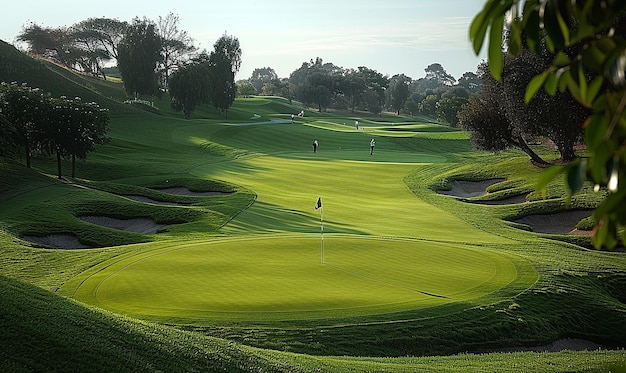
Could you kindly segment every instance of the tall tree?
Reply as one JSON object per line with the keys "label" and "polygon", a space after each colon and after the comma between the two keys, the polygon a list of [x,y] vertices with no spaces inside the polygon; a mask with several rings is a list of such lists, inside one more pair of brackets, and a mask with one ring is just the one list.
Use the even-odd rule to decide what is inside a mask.
{"label": "tall tree", "polygon": [[139,94],[145,94],[152,95],[157,93],[158,89],[158,81],[157,68],[162,58],[160,53],[162,48],[162,43],[161,39],[156,32],[156,25],[152,22],[146,19],[135,18],[126,31],[123,38],[118,47],[118,64],[127,93],[133,95],[136,99]]}
{"label": "tall tree", "polygon": [[456,79],[445,70],[441,64],[437,63],[434,63],[425,68],[426,75],[425,79],[430,80],[444,86],[451,86],[456,83]]}
{"label": "tall tree", "polygon": [[199,60],[195,60],[186,65],[179,68],[170,76],[170,86],[171,106],[177,111],[183,111],[185,119],[190,119],[192,113],[198,105],[209,102],[210,96],[210,83],[211,74],[209,65]]}
{"label": "tall tree", "polygon": [[22,85],[1,83],[0,96],[0,111],[8,122],[11,123],[15,131],[17,144],[24,149],[27,167],[31,168],[31,156],[38,151],[39,147],[37,140],[36,133],[46,120],[46,108],[49,106],[47,97],[41,90]]}
{"label": "tall tree", "polygon": [[172,72],[182,65],[189,54],[197,50],[193,44],[193,40],[186,31],[178,29],[179,20],[179,16],[171,12],[165,18],[159,16],[157,24],[157,32],[162,41],[162,58],[160,66],[162,85],[166,90],[169,86],[169,78]]}
{"label": "tall tree", "polygon": [[210,100],[216,108],[221,109],[228,118],[228,110],[234,101],[236,94],[236,85],[234,79],[236,73],[239,69],[241,64],[241,56],[242,52],[237,38],[225,34],[217,40],[214,45],[214,49],[209,56],[210,76]]}
{"label": "tall tree", "polygon": [[83,61],[86,66],[86,70],[95,74],[101,74],[106,78],[103,68],[103,63],[112,59],[118,59],[118,46],[129,24],[115,19],[103,18],[90,18],[75,24],[71,28],[71,36],[75,45],[84,51]]}
{"label": "tall tree", "polygon": [[249,81],[255,88],[257,92],[261,92],[264,85],[268,83],[272,83],[273,81],[278,80],[278,76],[273,68],[269,67],[265,67],[259,68],[254,69],[249,80]]}
{"label": "tall tree", "polygon": [[411,78],[406,76],[403,74],[399,74],[394,76],[390,79],[389,88],[387,91],[389,94],[388,100],[389,106],[392,110],[396,111],[397,115],[400,115],[401,108],[402,110],[409,96],[409,86],[412,80]]}

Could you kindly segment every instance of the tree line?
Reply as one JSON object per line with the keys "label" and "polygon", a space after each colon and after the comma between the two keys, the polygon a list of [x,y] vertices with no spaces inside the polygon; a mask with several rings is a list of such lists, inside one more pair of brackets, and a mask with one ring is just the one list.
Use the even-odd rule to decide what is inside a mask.
{"label": "tree line", "polygon": [[383,111],[388,111],[415,116],[419,115],[432,118],[442,123],[456,126],[458,122],[456,114],[471,95],[477,92],[482,82],[474,72],[466,72],[457,80],[446,71],[440,63],[434,63],[425,68],[425,78],[413,79],[403,74],[397,74],[391,77],[364,66],[356,68],[344,68],[324,61],[318,57],[302,64],[299,68],[292,72],[288,78],[279,78],[272,67],[257,68],[253,71],[251,77],[237,82],[237,93],[241,96],[259,95],[278,96],[297,100],[321,112],[330,109],[361,111],[379,114]]}

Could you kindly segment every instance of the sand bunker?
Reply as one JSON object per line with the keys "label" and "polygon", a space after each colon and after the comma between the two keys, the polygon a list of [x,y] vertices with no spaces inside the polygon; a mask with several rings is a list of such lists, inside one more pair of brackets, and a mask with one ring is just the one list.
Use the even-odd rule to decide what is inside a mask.
{"label": "sand bunker", "polygon": [[468,202],[470,202],[478,204],[493,205],[501,205],[516,204],[525,203],[526,201],[526,195],[521,194],[523,195],[519,195],[505,198],[501,199],[487,200],[473,200]]}
{"label": "sand bunker", "polygon": [[572,210],[570,211],[564,211],[550,214],[530,215],[514,221],[517,223],[524,224],[530,226],[533,232],[547,234],[566,234],[573,233],[580,234],[585,231],[579,231],[575,229],[577,222],[592,215],[593,210]]}
{"label": "sand bunker", "polygon": [[136,195],[124,195],[124,197],[138,202],[145,203],[155,204],[159,205],[176,206],[186,206],[191,204],[189,203],[183,203],[164,201],[160,201],[149,198],[144,196]]}
{"label": "sand bunker", "polygon": [[110,228],[129,232],[151,234],[155,233],[165,225],[155,223],[152,219],[144,218],[118,219],[101,216],[84,216],[79,218],[86,222]]}
{"label": "sand bunker", "polygon": [[456,197],[465,198],[469,198],[482,196],[486,194],[486,189],[490,186],[501,182],[506,179],[499,178],[495,179],[491,179],[479,181],[466,181],[454,180],[451,185],[451,190],[438,190],[437,193]]}
{"label": "sand bunker", "polygon": [[21,237],[23,240],[31,242],[36,244],[45,246],[50,248],[61,249],[81,249],[88,248],[88,246],[84,245],[79,241],[77,237],[71,234],[50,234],[52,235],[40,236],[25,236]]}
{"label": "sand bunker", "polygon": [[157,191],[170,194],[188,196],[214,196],[227,195],[232,193],[230,192],[211,191],[207,192],[194,192],[184,187],[172,187],[174,188],[157,189]]}

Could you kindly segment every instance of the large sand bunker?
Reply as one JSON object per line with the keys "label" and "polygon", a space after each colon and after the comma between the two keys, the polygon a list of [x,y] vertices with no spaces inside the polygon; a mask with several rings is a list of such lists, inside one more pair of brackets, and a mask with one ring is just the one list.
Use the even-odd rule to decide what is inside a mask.
{"label": "large sand bunker", "polygon": [[77,237],[71,234],[51,234],[44,236],[25,236],[21,237],[23,240],[28,241],[33,243],[51,248],[60,249],[79,249],[88,248],[88,246],[84,245],[79,241]]}
{"label": "large sand bunker", "polygon": [[588,217],[591,216],[593,210],[571,210],[547,214],[529,215],[514,221],[514,222],[530,226],[533,232],[547,234],[565,234],[574,233],[581,234],[582,231],[576,230],[576,226],[579,221]]}
{"label": "large sand bunker", "polygon": [[204,192],[196,192],[192,191],[187,188],[183,187],[174,187],[172,188],[156,189],[157,191],[169,194],[181,195],[186,196],[216,196],[232,194],[231,192],[212,191]]}
{"label": "large sand bunker", "polygon": [[478,181],[470,181],[454,180],[451,184],[451,190],[438,190],[437,193],[456,197],[465,198],[469,198],[482,196],[486,194],[486,189],[490,186],[501,182],[506,179],[500,178],[492,179]]}
{"label": "large sand bunker", "polygon": [[149,198],[144,196],[138,195],[124,195],[124,197],[138,202],[169,206],[187,206],[191,204],[192,203],[169,202],[171,201],[160,201]]}
{"label": "large sand bunker", "polygon": [[86,222],[110,228],[129,232],[149,234],[155,233],[164,225],[155,223],[152,219],[144,218],[119,219],[101,216],[84,216],[79,218]]}

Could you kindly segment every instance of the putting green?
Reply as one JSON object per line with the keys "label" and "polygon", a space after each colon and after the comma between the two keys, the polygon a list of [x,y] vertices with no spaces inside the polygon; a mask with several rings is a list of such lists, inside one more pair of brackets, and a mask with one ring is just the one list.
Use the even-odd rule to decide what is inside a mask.
{"label": "putting green", "polygon": [[300,320],[372,315],[417,309],[458,302],[471,302],[515,283],[525,281],[529,287],[537,276],[525,276],[521,281],[518,273],[534,272],[528,263],[519,258],[460,244],[441,243],[408,239],[392,239],[336,235],[324,237],[324,261],[322,265],[321,242],[319,235],[236,238],[157,248],[105,262],[68,282],[59,292],[81,301],[118,313],[151,320],[195,324],[209,324],[213,321],[232,321],[261,322],[283,320]]}

